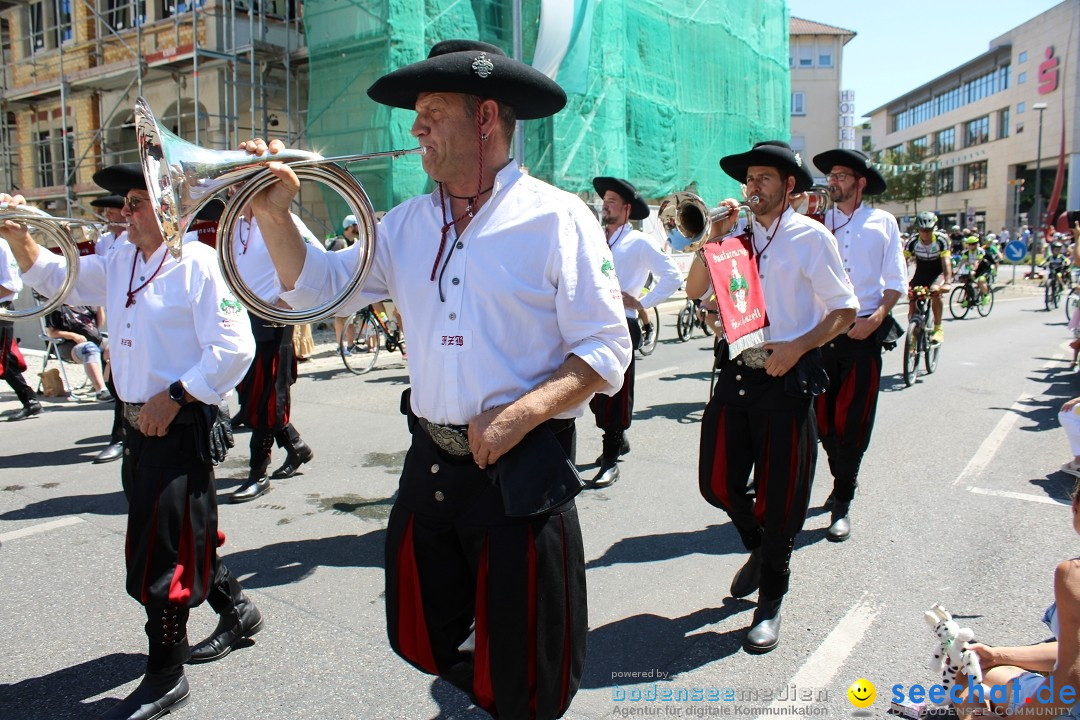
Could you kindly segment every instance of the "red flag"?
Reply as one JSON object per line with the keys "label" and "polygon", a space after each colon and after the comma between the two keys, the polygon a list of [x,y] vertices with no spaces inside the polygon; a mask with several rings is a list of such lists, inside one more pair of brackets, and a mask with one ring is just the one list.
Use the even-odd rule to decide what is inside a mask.
{"label": "red flag", "polygon": [[727,237],[717,243],[709,243],[701,251],[710,274],[726,338],[729,345],[729,357],[734,358],[746,349],[758,346],[766,342],[765,328],[769,325],[756,259],[749,251],[750,243],[745,235]]}

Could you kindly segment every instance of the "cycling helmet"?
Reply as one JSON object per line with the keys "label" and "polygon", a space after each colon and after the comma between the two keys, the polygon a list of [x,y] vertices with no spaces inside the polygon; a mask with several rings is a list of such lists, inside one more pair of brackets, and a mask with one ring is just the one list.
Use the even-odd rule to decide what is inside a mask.
{"label": "cycling helmet", "polygon": [[998,239],[995,233],[989,233],[985,236],[984,240],[988,242],[994,242]]}
{"label": "cycling helmet", "polygon": [[969,245],[973,245],[979,243],[979,237],[976,235],[971,235],[964,238],[964,242]]}
{"label": "cycling helmet", "polygon": [[1055,241],[1051,243],[1051,249],[1054,250],[1062,250],[1064,245],[1060,242]]}
{"label": "cycling helmet", "polygon": [[931,229],[935,227],[937,223],[937,216],[928,211],[924,211],[917,214],[915,223],[917,228],[922,229]]}

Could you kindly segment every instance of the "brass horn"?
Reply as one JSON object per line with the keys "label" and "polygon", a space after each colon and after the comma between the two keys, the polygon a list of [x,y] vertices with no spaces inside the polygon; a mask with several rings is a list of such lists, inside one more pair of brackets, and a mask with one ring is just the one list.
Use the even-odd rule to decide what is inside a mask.
{"label": "brass horn", "polygon": [[832,204],[832,200],[827,185],[814,184],[810,189],[793,197],[792,207],[794,211],[805,215],[824,224],[825,214]]}
{"label": "brass horn", "polygon": [[[707,239],[711,223],[721,221],[731,213],[727,205],[709,209],[704,200],[695,194],[687,192],[678,192],[663,199],[658,214],[660,221],[667,227],[670,223],[691,242],[683,252],[693,252],[699,249]],[[740,211],[743,207],[752,213],[752,206],[758,204],[759,198],[753,195],[747,202],[739,206]]]}
{"label": "brass horn", "polygon": [[[156,120],[147,101],[140,97],[135,105],[135,122],[142,169],[158,223],[169,251],[176,259],[182,256],[182,237],[202,206],[229,187],[242,185],[228,202],[220,219],[216,242],[218,259],[224,278],[240,302],[251,312],[271,322],[286,324],[303,324],[335,314],[364,282],[374,258],[376,238],[374,211],[363,187],[345,167],[346,163],[375,158],[425,153],[423,148],[325,158],[315,153],[289,149],[273,155],[254,156],[244,151],[224,151],[205,149],[188,142],[166,129]],[[249,289],[240,277],[233,251],[234,230],[243,210],[256,194],[278,180],[265,166],[269,161],[287,162],[301,180],[311,179],[329,186],[340,194],[359,221],[361,257],[354,275],[338,296],[325,303],[303,310],[283,309],[267,302]]]}
{"label": "brass horn", "polygon": [[64,281],[53,297],[48,299],[41,305],[22,310],[0,310],[0,321],[13,321],[31,319],[45,316],[56,310],[63,304],[73,288],[77,279],[79,267],[79,249],[78,242],[72,235],[73,230],[80,229],[85,233],[86,228],[92,228],[100,236],[96,221],[78,218],[54,217],[36,207],[23,205],[9,206],[5,203],[0,205],[0,222],[10,221],[25,225],[30,229],[35,230],[58,246],[66,261],[66,275]]}

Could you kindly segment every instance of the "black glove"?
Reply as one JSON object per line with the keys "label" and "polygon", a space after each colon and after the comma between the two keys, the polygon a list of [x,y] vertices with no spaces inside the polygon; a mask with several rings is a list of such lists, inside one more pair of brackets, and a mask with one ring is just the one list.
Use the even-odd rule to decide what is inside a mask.
{"label": "black glove", "polygon": [[228,450],[234,447],[235,443],[231,425],[231,416],[227,401],[223,400],[217,408],[216,416],[211,426],[209,435],[211,460],[215,466],[224,461],[227,455]]}

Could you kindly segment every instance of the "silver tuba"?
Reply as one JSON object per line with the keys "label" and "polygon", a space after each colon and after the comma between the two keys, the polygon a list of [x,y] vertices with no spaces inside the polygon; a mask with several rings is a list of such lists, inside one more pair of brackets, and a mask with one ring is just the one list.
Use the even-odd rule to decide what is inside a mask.
{"label": "silver tuba", "polygon": [[[375,214],[368,197],[362,186],[345,167],[346,162],[423,153],[423,148],[327,158],[308,151],[286,150],[273,155],[255,156],[243,151],[213,150],[202,148],[182,139],[158,123],[147,101],[140,97],[135,105],[135,124],[142,168],[157,220],[170,253],[176,258],[182,257],[182,237],[203,206],[228,188],[239,185],[235,195],[226,203],[217,232],[218,259],[224,278],[240,302],[251,312],[269,321],[284,324],[303,324],[335,314],[364,282],[373,261],[376,241]],[[357,218],[360,229],[361,258],[353,277],[338,296],[327,302],[308,309],[285,309],[269,303],[248,288],[237,269],[233,248],[234,230],[243,210],[254,196],[278,180],[265,166],[270,161],[287,162],[300,179],[316,180],[338,192]]]}
{"label": "silver tuba", "polygon": [[86,236],[92,229],[94,236],[100,236],[96,221],[82,218],[53,217],[43,210],[30,206],[17,206],[11,207],[4,204],[0,206],[0,222],[11,221],[27,226],[31,231],[35,231],[59,248],[66,261],[66,277],[55,295],[39,305],[32,306],[24,310],[5,310],[0,307],[0,321],[12,321],[31,319],[46,316],[63,305],[74,286],[78,276],[80,251],[76,233]]}

